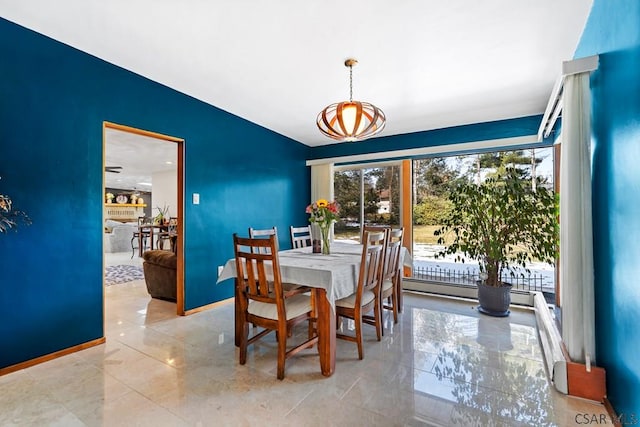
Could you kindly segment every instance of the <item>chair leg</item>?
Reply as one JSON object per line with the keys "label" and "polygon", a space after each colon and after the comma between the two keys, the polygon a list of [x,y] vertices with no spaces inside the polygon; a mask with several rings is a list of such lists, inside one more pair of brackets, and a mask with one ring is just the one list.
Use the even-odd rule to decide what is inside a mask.
{"label": "chair leg", "polygon": [[384,336],[384,304],[379,304],[381,305],[377,308],[379,312],[381,328],[381,335]]}
{"label": "chair leg", "polygon": [[286,326],[278,328],[278,333],[279,337],[278,342],[278,349],[277,372],[277,379],[282,380],[284,379],[285,366],[286,354],[286,345],[287,341],[286,338],[287,334],[287,330]]}
{"label": "chair leg", "polygon": [[398,296],[397,292],[394,292],[390,297],[392,305],[393,310],[394,324],[398,324]]}
{"label": "chair leg", "polygon": [[362,316],[360,315],[356,315],[354,320],[355,324],[356,342],[357,342],[359,359],[362,360],[364,356],[363,346],[362,325],[363,327],[362,320]]}
{"label": "chair leg", "polygon": [[313,337],[317,335],[316,330],[316,318],[310,318],[308,322],[308,339],[312,339]]}
{"label": "chair leg", "polygon": [[311,292],[310,302],[311,306],[311,317],[308,321],[308,339],[312,339],[313,337],[317,335],[317,309],[315,301],[315,293]]}
{"label": "chair leg", "polygon": [[382,328],[382,303],[380,298],[377,298],[374,308],[374,323],[376,330],[377,340],[381,342]]}
{"label": "chair leg", "polygon": [[243,318],[242,323],[242,333],[240,338],[239,359],[240,365],[245,365],[247,356],[248,336],[248,324]]}
{"label": "chair leg", "polygon": [[396,294],[397,310],[400,314],[403,310],[403,305],[402,284],[402,276],[401,278],[402,271],[399,270],[396,277],[395,282],[395,290]]}

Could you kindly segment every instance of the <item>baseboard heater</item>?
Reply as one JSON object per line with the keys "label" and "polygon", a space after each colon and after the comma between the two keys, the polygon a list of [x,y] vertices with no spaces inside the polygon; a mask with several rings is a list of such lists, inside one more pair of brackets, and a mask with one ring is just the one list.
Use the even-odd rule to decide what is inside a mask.
{"label": "baseboard heater", "polygon": [[549,308],[545,299],[541,292],[534,292],[533,295],[535,312],[540,338],[545,363],[552,382],[557,390],[565,394],[569,393],[567,377],[567,362],[562,347],[560,334],[552,317]]}
{"label": "baseboard heater", "polygon": [[604,402],[606,395],[606,374],[604,368],[594,366],[589,363],[585,364],[573,362],[566,351],[560,335],[544,297],[540,292],[535,292],[534,297],[534,305],[545,362],[552,382],[557,390],[565,394],[588,399],[600,402]]}
{"label": "baseboard heater", "polygon": [[[402,279],[402,288],[405,290],[422,292],[430,294],[448,297],[453,297],[477,300],[477,288],[473,286],[439,282],[433,282],[422,280],[417,280],[406,277]],[[527,291],[512,289],[511,294],[511,304],[529,307],[533,307],[533,296],[531,292]]]}
{"label": "baseboard heater", "polygon": [[[543,293],[538,291],[523,291],[511,290],[512,304],[533,307],[535,311],[536,320],[545,364],[552,383],[559,392],[600,402],[604,401],[606,396],[605,373],[603,368],[572,362],[566,352],[559,332]],[[452,284],[435,283],[407,278],[403,278],[403,289],[448,297],[464,298],[473,300],[477,298],[477,291],[476,287]]]}

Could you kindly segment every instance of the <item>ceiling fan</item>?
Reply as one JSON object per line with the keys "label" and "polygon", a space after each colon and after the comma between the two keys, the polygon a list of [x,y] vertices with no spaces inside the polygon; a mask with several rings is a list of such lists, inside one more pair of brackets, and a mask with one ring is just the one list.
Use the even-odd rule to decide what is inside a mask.
{"label": "ceiling fan", "polygon": [[105,166],[105,172],[116,173],[120,173],[122,168],[121,166]]}

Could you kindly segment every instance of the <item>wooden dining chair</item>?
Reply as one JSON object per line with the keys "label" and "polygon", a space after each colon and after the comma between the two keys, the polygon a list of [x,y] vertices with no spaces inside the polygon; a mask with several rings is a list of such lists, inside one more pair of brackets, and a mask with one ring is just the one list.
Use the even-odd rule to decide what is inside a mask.
{"label": "wooden dining chair", "polygon": [[[239,361],[242,366],[246,363],[248,345],[252,344],[270,332],[275,330],[278,343],[277,370],[277,379],[284,380],[285,360],[306,348],[312,347],[319,340],[312,325],[315,318],[310,296],[304,293],[310,289],[303,287],[285,289],[281,279],[277,238],[272,235],[267,238],[241,238],[233,234],[236,269],[236,282],[239,308],[238,312],[241,317],[241,332]],[[307,340],[287,350],[287,340],[293,327],[302,322],[309,322]],[[249,336],[249,323],[264,329]]]}
{"label": "wooden dining chair", "polygon": [[311,231],[310,226],[297,227],[290,226],[290,233],[291,237],[292,247],[294,249],[311,246]]}
{"label": "wooden dining chair", "polygon": [[158,241],[158,249],[164,249],[164,244],[169,242],[169,246],[172,251],[174,250],[172,239],[174,239],[177,232],[178,218],[176,217],[170,217],[169,222],[166,227],[166,229],[158,233],[157,241]]}
{"label": "wooden dining chair", "polygon": [[[374,233],[366,232],[363,244],[357,287],[354,294],[336,301],[336,323],[339,329],[340,317],[354,320],[355,326],[355,336],[337,332],[336,337],[357,343],[359,360],[364,358],[362,327],[364,323],[372,324],[376,329],[377,340],[381,341],[381,331],[382,327],[381,320],[380,297],[380,277],[383,258],[386,232]],[[367,317],[365,313],[373,311],[373,316]]]}
{"label": "wooden dining chair", "polygon": [[[137,240],[139,245],[142,245],[142,249],[138,248],[140,253],[142,253],[146,247],[147,239],[151,237],[151,233],[148,231],[142,231],[138,228],[138,231],[134,231],[131,239],[132,255],[131,257],[132,259],[135,253],[135,248],[133,243]],[[138,227],[145,225],[148,219],[144,216],[139,216],[137,222]]]}
{"label": "wooden dining chair", "polygon": [[[276,236],[276,240],[278,235],[276,226],[268,229],[257,229],[250,227],[248,228],[249,238],[267,238],[270,236]],[[269,249],[265,248],[257,248],[254,250],[260,250],[264,252]]]}
{"label": "wooden dining chair", "polygon": [[[400,258],[404,229],[402,226],[401,228],[388,230],[384,264],[381,277],[381,310],[385,309],[390,310],[393,314],[394,323],[398,322],[399,293],[400,291],[398,284],[401,275]],[[384,326],[382,332],[384,336]]]}

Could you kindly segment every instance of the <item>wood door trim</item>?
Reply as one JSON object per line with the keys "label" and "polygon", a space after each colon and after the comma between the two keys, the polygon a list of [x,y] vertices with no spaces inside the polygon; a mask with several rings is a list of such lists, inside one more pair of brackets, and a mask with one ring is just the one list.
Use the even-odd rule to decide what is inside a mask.
{"label": "wood door trim", "polygon": [[[176,253],[177,257],[177,268],[176,272],[177,276],[176,309],[177,315],[185,316],[185,307],[184,282],[184,150],[185,139],[145,130],[111,122],[103,121],[103,152],[102,157],[104,170],[105,152],[106,143],[105,136],[105,132],[107,128],[123,131],[139,135],[176,143],[177,147],[177,197],[178,235],[176,243],[177,247]],[[103,293],[103,314],[104,312],[104,302],[105,298]],[[105,186],[103,173],[103,188]]]}

